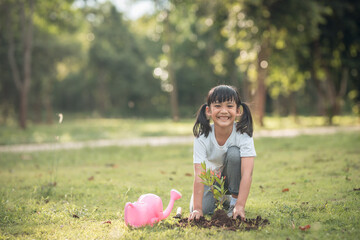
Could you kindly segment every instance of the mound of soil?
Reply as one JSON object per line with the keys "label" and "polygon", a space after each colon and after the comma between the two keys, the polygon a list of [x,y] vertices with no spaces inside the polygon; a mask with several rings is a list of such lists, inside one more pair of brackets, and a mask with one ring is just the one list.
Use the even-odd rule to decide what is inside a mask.
{"label": "mound of soil", "polygon": [[239,216],[236,220],[227,216],[226,212],[223,210],[218,210],[212,215],[211,220],[208,220],[204,217],[200,217],[200,219],[189,220],[188,218],[183,218],[179,219],[178,226],[181,227],[195,226],[203,228],[208,228],[217,227],[222,229],[235,231],[238,230],[245,230],[247,231],[252,230],[256,230],[270,223],[267,219],[262,219],[261,216],[257,216],[257,218],[253,219],[247,219],[243,222]]}

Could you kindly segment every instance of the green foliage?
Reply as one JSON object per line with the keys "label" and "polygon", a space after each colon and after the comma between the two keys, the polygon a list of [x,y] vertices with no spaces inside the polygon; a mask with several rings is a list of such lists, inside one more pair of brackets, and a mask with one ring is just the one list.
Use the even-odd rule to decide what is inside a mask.
{"label": "green foliage", "polygon": [[[69,75],[61,82],[58,83],[58,87],[62,90],[58,93],[57,100],[65,95],[65,100],[57,101],[57,108],[69,111],[94,111],[103,116],[133,116],[137,115],[148,116],[163,115],[170,111],[162,106],[167,104],[167,100],[159,102],[163,95],[160,88],[160,84],[152,75],[152,69],[146,61],[148,57],[148,53],[144,46],[140,46],[140,36],[137,36],[130,31],[130,25],[110,2],[106,2],[92,7],[87,7],[79,10],[87,20],[85,23],[86,31],[87,58],[80,68],[75,74]],[[79,92],[83,92],[86,88],[86,92],[79,100]],[[147,45],[149,41],[141,43]]]}
{"label": "green foliage", "polygon": [[[164,1],[155,1],[155,11],[138,19],[126,19],[111,2],[83,1],[83,5],[75,4],[73,0],[35,1],[33,45],[31,70],[32,80],[29,96],[29,113],[31,119],[37,122],[42,121],[46,112],[48,122],[53,111],[90,112],[103,116],[123,116],[160,117],[169,116],[171,110],[169,94],[171,87],[169,66],[177,80],[179,109],[181,117],[192,117],[202,103],[208,90],[215,85],[224,83],[238,86],[245,101],[250,102],[256,89],[260,62],[268,71],[266,82],[268,99],[267,112],[285,115],[291,113],[329,115],[354,112],[359,113],[359,56],[359,3],[352,1],[299,1],[229,0]],[[25,12],[29,12],[27,1],[3,0],[0,6],[0,44],[0,98],[1,124],[17,117],[19,100],[8,60],[9,31],[14,34],[16,63],[20,64],[23,60],[20,4],[25,3]],[[268,48],[268,56],[259,56],[261,48]],[[14,24],[10,30],[7,20],[12,20]],[[315,102],[319,109],[314,108]]]}
{"label": "green foliage", "polygon": [[227,191],[225,188],[225,177],[220,175],[222,174],[220,173],[216,173],[211,170],[206,168],[206,163],[202,161],[201,166],[203,168],[203,172],[198,176],[204,181],[202,183],[207,186],[209,186],[209,191],[211,191],[216,201],[217,209],[222,209],[223,207],[223,203],[225,199],[225,195]]}

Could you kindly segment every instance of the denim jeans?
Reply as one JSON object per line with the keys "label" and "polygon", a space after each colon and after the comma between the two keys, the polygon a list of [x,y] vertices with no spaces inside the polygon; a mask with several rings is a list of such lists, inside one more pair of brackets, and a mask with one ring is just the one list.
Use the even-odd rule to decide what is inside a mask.
{"label": "denim jeans", "polygon": [[[229,195],[233,194],[238,195],[241,177],[241,160],[239,148],[235,146],[231,146],[233,147],[228,148],[227,153],[225,157],[224,163],[224,167],[222,172],[222,176],[226,176],[225,181],[225,189],[227,189],[227,194]],[[211,191],[209,186],[204,186],[204,193],[202,202],[202,206],[203,214],[212,214],[216,207],[216,201]],[[193,194],[190,201],[190,212],[194,211],[193,210]]]}

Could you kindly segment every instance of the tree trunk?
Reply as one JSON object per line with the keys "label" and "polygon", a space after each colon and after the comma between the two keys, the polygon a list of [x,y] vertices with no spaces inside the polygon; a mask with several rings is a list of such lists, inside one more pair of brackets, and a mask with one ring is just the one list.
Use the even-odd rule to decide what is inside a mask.
{"label": "tree trunk", "polygon": [[21,80],[21,76],[19,68],[16,62],[15,53],[15,43],[13,31],[14,31],[11,13],[11,10],[8,18],[9,42],[8,57],[13,76],[13,79],[17,88],[19,92],[19,125],[22,129],[26,129],[26,125],[28,106],[28,95],[30,87],[31,79],[32,48],[33,32],[33,20],[34,2],[35,1],[31,0],[28,2],[29,6],[29,12],[27,16],[25,8],[25,2],[21,2],[20,15],[20,22],[22,31],[23,55],[23,80]]}
{"label": "tree trunk", "polygon": [[44,98],[43,96],[44,105],[46,112],[46,123],[48,124],[52,124],[53,122],[54,115],[53,114],[52,101],[51,94],[52,90],[52,86],[51,83],[47,82],[45,85]]}
{"label": "tree trunk", "polygon": [[[229,54],[229,64],[228,68],[230,81],[231,85],[232,85],[239,89],[240,85],[238,70],[238,67],[235,62],[238,55],[237,52],[229,51],[228,56]],[[244,96],[244,94],[240,94],[243,96]],[[241,89],[241,91],[245,91],[243,90]]]}
{"label": "tree trunk", "polygon": [[257,87],[254,98],[255,104],[255,118],[258,123],[260,126],[264,126],[264,124],[263,119],[265,114],[266,96],[266,86],[265,81],[268,74],[268,66],[267,66],[270,53],[269,44],[269,39],[264,39],[263,43],[262,41],[260,52],[258,53],[257,66]]}
{"label": "tree trunk", "polygon": [[172,117],[173,121],[177,122],[179,119],[178,100],[178,93],[177,82],[174,69],[171,62],[173,61],[169,61],[169,65],[168,69],[170,82],[172,86],[172,90],[170,93],[171,101]]}
{"label": "tree trunk", "polygon": [[299,123],[299,121],[297,113],[296,95],[296,94],[297,93],[292,91],[289,96],[288,99],[289,97],[289,108],[290,114],[294,119],[295,123]]}
{"label": "tree trunk", "polygon": [[108,96],[109,96],[107,89],[107,74],[104,70],[100,69],[99,72],[98,79],[97,77],[97,82],[96,99],[95,97],[96,103],[96,107],[101,116],[105,116],[104,115],[109,109],[110,101]]}
{"label": "tree trunk", "polygon": [[340,114],[342,113],[342,110],[344,102],[343,100],[346,94],[347,90],[348,81],[349,77],[349,69],[347,68],[343,68],[342,70],[342,74],[341,79],[339,91],[337,95],[336,102],[337,100],[339,109],[338,107],[337,113]]}
{"label": "tree trunk", "polygon": [[329,125],[332,125],[333,123],[332,119],[336,114],[337,105],[336,100],[336,91],[334,82],[331,75],[330,71],[328,67],[326,67],[325,70],[326,74],[327,92],[327,97],[328,101],[327,110],[328,121]]}
{"label": "tree trunk", "polygon": [[348,69],[346,68],[342,69],[342,77],[341,77],[339,86],[338,91],[336,86],[335,81],[332,76],[329,68],[325,68],[326,76],[326,81],[328,89],[327,90],[327,98],[329,99],[328,112],[328,117],[329,123],[331,126],[333,122],[332,119],[335,115],[339,115],[341,113],[342,109],[342,103],[344,95],[345,97],[347,85],[348,79]]}
{"label": "tree trunk", "polygon": [[311,75],[312,82],[314,83],[317,94],[317,111],[319,115],[324,116],[326,115],[326,92],[323,85],[324,85],[322,81],[318,78],[316,73],[317,71],[321,66],[320,67],[321,60],[321,56],[319,43],[318,41],[314,41],[311,46],[312,50],[311,52],[312,54]]}
{"label": "tree trunk", "polygon": [[[248,78],[248,74],[247,69],[245,73],[241,75],[241,82],[240,87],[241,85],[240,93],[241,91],[241,96],[243,96],[243,98],[242,100],[249,103],[252,96],[251,87],[251,83],[250,83]],[[251,103],[250,106],[252,109]]]}
{"label": "tree trunk", "polygon": [[27,112],[28,100],[28,91],[24,90],[23,89],[20,93],[20,105],[19,124],[22,129],[26,129]]}
{"label": "tree trunk", "polygon": [[311,72],[311,78],[315,86],[316,91],[317,95],[317,111],[320,116],[325,116],[326,114],[326,100],[325,94],[323,90],[322,83],[317,77],[314,69]]}
{"label": "tree trunk", "polygon": [[166,52],[168,60],[168,64],[167,68],[168,72],[168,78],[172,88],[170,92],[170,101],[172,114],[172,118],[175,122],[179,120],[178,92],[176,75],[175,73],[174,54],[172,44],[173,41],[170,20],[170,11],[167,11],[167,16],[164,23],[165,25],[165,32],[164,30],[165,37],[164,41],[165,43],[168,47],[168,51]]}
{"label": "tree trunk", "polygon": [[35,100],[33,104],[32,102],[32,107],[31,112],[32,112],[34,116],[33,117],[33,121],[38,124],[42,122],[42,95],[39,93],[35,94],[35,96],[36,96],[34,100]]}

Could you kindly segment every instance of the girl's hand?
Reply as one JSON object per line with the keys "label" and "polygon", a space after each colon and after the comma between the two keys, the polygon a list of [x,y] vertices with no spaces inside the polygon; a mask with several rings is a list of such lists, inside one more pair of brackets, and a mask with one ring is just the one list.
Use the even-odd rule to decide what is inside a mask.
{"label": "girl's hand", "polygon": [[189,220],[198,219],[202,216],[203,216],[203,214],[202,210],[194,210],[192,211],[194,212],[190,213]]}
{"label": "girl's hand", "polygon": [[244,220],[245,222],[245,210],[243,206],[241,206],[235,205],[234,209],[233,210],[233,218],[236,219],[238,215],[239,216],[240,216],[243,222]]}

